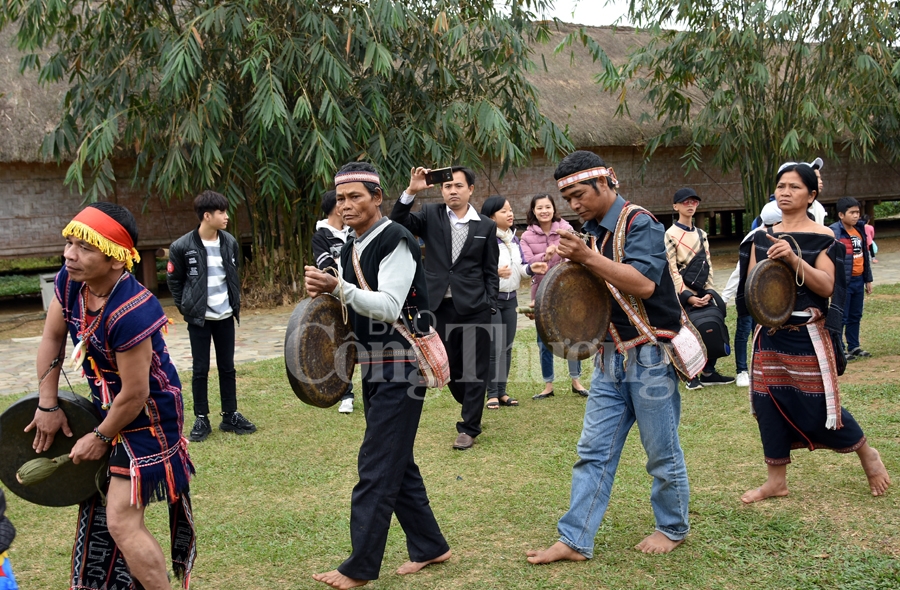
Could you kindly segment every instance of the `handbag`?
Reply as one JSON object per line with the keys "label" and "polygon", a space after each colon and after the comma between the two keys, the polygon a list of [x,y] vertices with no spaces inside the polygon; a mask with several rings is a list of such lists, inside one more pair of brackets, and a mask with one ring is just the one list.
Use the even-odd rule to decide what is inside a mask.
{"label": "handbag", "polygon": [[696,254],[686,266],[680,272],[684,284],[694,292],[704,289],[709,277],[710,267],[706,252],[703,247],[703,240],[699,233],[699,228],[697,228],[698,235],[700,242],[702,253]]}
{"label": "handbag", "polygon": [[[392,328],[409,343],[416,357],[419,372],[426,388],[443,388],[450,380],[450,372],[448,356],[444,345],[439,335],[433,326],[429,326],[429,333],[420,335],[408,329],[399,318],[392,323]],[[361,269],[357,250],[352,248],[352,260],[355,273],[361,287],[365,290],[372,290],[366,282]]]}

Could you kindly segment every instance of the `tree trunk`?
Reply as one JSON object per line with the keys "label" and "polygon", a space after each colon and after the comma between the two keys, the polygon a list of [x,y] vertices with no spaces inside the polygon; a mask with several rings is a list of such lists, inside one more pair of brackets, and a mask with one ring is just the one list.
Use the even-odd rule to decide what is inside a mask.
{"label": "tree trunk", "polygon": [[281,199],[274,201],[251,196],[247,201],[252,210],[251,218],[252,236],[252,260],[246,267],[243,283],[243,297],[249,307],[291,304],[305,293],[303,282],[303,266],[313,263],[311,253],[311,238],[315,223],[311,208],[304,203]]}

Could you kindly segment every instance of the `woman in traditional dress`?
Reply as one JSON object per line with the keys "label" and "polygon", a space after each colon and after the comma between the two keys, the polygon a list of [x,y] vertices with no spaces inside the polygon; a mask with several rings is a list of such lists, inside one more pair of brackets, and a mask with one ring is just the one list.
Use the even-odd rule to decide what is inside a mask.
{"label": "woman in traditional dress", "polygon": [[[527,217],[528,226],[522,236],[521,243],[524,262],[529,264],[542,261],[547,263],[549,270],[564,260],[557,252],[560,239],[557,231],[572,231],[572,226],[558,215],[555,203],[549,194],[539,194],[532,197]],[[554,396],[554,359],[551,351],[538,335],[538,341],[542,374],[545,386],[541,393],[534,395],[532,399],[543,399]],[[588,392],[580,382],[581,370],[581,362],[577,360],[569,360],[568,365],[570,377],[572,381],[572,392],[587,398]],[[532,279],[531,296],[531,305],[533,308],[537,290],[544,276],[538,275]]]}
{"label": "woman in traditional dress", "polygon": [[482,206],[481,214],[491,218],[497,225],[497,240],[499,251],[498,267],[499,281],[498,306],[497,313],[492,316],[492,323],[500,328],[494,335],[494,344],[491,348],[489,378],[487,389],[487,410],[496,410],[501,406],[518,406],[518,401],[507,394],[506,387],[511,364],[511,353],[517,326],[517,291],[524,277],[544,274],[547,269],[547,262],[524,263],[519,240],[515,234],[514,215],[508,200],[501,196],[496,195],[488,198]]}
{"label": "woman in traditional dress", "polygon": [[794,311],[785,326],[776,329],[758,328],[754,339],[750,390],[752,407],[760,431],[768,474],[766,482],[760,487],[747,491],[741,498],[745,504],[788,494],[786,472],[791,450],[804,447],[809,449],[828,448],[840,453],[857,452],[874,496],[882,496],[890,484],[890,479],[877,451],[869,446],[860,426],[849,412],[841,407],[838,388],[838,361],[833,344],[833,338],[839,338],[845,285],[842,248],[829,229],[809,219],[805,212],[817,196],[818,183],[813,169],[805,164],[788,163],[781,167],[776,178],[776,199],[783,216],[782,222],[765,231],[758,232],[741,247],[741,277],[737,300],[739,311],[746,311],[744,288],[747,275],[758,262],[766,258],[783,261],[795,272],[798,284]]}

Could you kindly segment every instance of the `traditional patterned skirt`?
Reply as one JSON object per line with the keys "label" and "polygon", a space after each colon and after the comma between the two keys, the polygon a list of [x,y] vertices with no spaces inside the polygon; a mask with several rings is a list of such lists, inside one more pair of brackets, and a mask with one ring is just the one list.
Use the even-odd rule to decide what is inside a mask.
{"label": "traditional patterned skirt", "polygon": [[766,463],[772,465],[783,465],[791,462],[790,450],[804,447],[809,449],[826,448],[842,453],[856,452],[866,441],[862,430],[851,414],[840,406],[835,361],[829,333],[824,327],[824,320],[814,313],[812,319],[791,317],[790,325],[774,331],[758,327],[754,340],[750,394],[751,405],[758,422]]}

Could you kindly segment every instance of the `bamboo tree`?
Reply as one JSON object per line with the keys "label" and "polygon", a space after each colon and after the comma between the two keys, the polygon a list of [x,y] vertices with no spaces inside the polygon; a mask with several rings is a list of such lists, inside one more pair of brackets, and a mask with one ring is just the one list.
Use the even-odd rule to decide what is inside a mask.
{"label": "bamboo tree", "polygon": [[533,22],[534,14],[546,10],[546,0],[452,1],[187,0],[183,2],[59,0],[1,0],[0,27],[16,24],[18,48],[26,53],[21,68],[35,70],[44,82],[68,82],[60,123],[45,137],[44,155],[69,164],[66,181],[92,201],[109,196],[122,171],[115,169],[114,158],[131,155],[136,165],[129,181],[167,199],[188,198],[206,187],[222,191],[233,206],[244,205],[251,219],[253,254],[251,273],[262,284],[297,293],[304,263],[310,261],[310,239],[318,213],[318,196],[331,185],[334,172],[347,161],[364,158],[379,167],[388,187],[399,186],[413,165],[479,164],[483,158],[495,161],[503,170],[525,163],[533,149],[543,148],[552,159],[571,147],[564,133],[541,115],[534,87],[526,80],[531,40],[548,38],[547,24]]}
{"label": "bamboo tree", "polygon": [[[640,121],[659,120],[664,130],[646,140],[647,159],[661,146],[685,145],[684,164],[686,170],[698,169],[704,147],[714,149],[713,162],[726,173],[737,168],[741,174],[747,211],[755,217],[773,188],[778,165],[787,160],[808,160],[818,154],[833,158],[846,149],[854,160],[872,161],[881,158],[896,160],[900,154],[897,146],[900,66],[895,50],[898,38],[896,1],[798,0],[785,3],[750,0],[633,0],[626,17],[641,28],[648,41],[632,50],[624,64],[612,64],[600,46],[581,30],[567,36],[559,50],[574,42],[585,43],[603,67],[596,80],[605,90],[619,93],[619,116],[629,115],[632,108],[641,109]],[[634,95],[645,96],[649,105],[639,105]]]}

